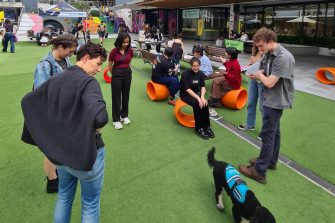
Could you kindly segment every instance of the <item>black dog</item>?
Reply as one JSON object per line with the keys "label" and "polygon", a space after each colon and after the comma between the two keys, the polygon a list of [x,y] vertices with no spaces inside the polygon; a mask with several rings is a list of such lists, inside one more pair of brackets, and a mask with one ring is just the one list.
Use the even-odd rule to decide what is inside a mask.
{"label": "black dog", "polygon": [[216,191],[215,196],[217,207],[220,211],[224,211],[224,206],[222,202],[222,188],[224,188],[227,193],[230,197],[232,201],[233,205],[232,209],[233,215],[235,222],[240,223],[243,218],[250,221],[250,223],[274,223],[276,222],[274,217],[268,209],[262,206],[255,196],[255,194],[250,190],[241,176],[235,168],[231,165],[225,162],[221,161],[217,161],[214,156],[215,151],[215,147],[212,147],[207,156],[209,166],[213,168],[213,174]]}

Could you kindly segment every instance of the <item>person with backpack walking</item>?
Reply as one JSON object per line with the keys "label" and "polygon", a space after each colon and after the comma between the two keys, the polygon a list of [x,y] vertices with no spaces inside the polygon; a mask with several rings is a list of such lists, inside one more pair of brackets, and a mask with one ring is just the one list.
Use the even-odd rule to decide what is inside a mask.
{"label": "person with backpack walking", "polygon": [[[75,37],[71,34],[63,34],[52,40],[51,39],[52,51],[47,54],[36,67],[34,77],[34,89],[35,89],[53,76],[61,74],[65,69],[71,66],[69,58],[75,51],[77,46],[77,41]],[[46,176],[47,182],[46,193],[58,193],[58,177],[56,171],[56,167],[44,156],[44,168]]]}
{"label": "person with backpack walking", "polygon": [[101,22],[98,26],[98,30],[97,30],[99,37],[101,46],[103,43],[103,41],[105,37],[106,33],[106,26],[102,20]]}

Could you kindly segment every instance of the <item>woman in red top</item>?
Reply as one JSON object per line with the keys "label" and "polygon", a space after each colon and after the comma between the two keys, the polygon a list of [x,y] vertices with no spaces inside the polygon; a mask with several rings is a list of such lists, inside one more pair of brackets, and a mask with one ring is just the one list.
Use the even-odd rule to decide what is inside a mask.
{"label": "woman in red top", "polygon": [[126,32],[120,32],[114,44],[115,48],[110,52],[109,58],[109,62],[108,66],[112,73],[112,82],[111,86],[112,92],[112,110],[113,124],[116,129],[122,129],[123,127],[121,123],[122,120],[125,125],[130,123],[128,116],[128,110],[130,86],[131,86],[132,72],[130,65],[133,55],[133,51],[130,47],[131,38]]}
{"label": "woman in red top", "polygon": [[226,71],[223,72],[223,76],[213,79],[211,90],[211,97],[209,101],[209,106],[212,107],[221,107],[220,99],[224,94],[233,89],[235,90],[240,88],[242,78],[240,65],[237,59],[238,55],[238,51],[234,47],[230,47],[226,49],[228,60],[225,59],[221,57],[222,62],[225,67],[226,67]]}

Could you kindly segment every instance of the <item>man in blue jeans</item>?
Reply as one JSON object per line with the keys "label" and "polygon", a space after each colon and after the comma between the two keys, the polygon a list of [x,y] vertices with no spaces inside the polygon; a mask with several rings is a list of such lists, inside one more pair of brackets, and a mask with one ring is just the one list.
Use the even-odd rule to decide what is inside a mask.
{"label": "man in blue jeans", "polygon": [[160,55],[156,57],[155,63],[155,67],[152,72],[152,76],[151,78],[153,82],[158,83],[164,85],[168,88],[170,95],[169,99],[168,104],[173,105],[175,105],[175,94],[179,91],[180,87],[180,84],[178,78],[175,74],[176,74],[178,69],[178,65],[175,65],[170,59],[173,54],[173,49],[169,47],[167,47],[164,52],[164,55]]}
{"label": "man in blue jeans", "polygon": [[78,181],[80,182],[81,188],[82,214],[82,222],[99,222],[100,216],[100,195],[103,183],[104,170],[105,148],[104,143],[101,137],[100,129],[108,123],[108,117],[106,107],[99,84],[93,76],[100,71],[102,63],[106,60],[107,56],[106,50],[98,44],[92,43],[87,43],[81,47],[77,53],[77,60],[76,65],[68,68],[62,74],[49,79],[33,91],[26,95],[22,100],[22,108],[27,128],[32,138],[38,147],[51,162],[56,165],[59,178],[59,183],[58,194],[54,216],[54,222],[59,223],[69,223],[71,219],[71,211],[76,191]]}
{"label": "man in blue jeans", "polygon": [[283,109],[292,108],[294,92],[294,70],[295,60],[292,54],[278,43],[276,35],[273,31],[265,28],[262,28],[256,32],[253,38],[253,42],[264,55],[261,61],[259,71],[254,74],[250,75],[251,78],[260,81],[264,86],[262,95],[263,107],[262,119],[263,123],[261,133],[262,144],[261,151],[258,158],[250,160],[250,166],[240,165],[239,168],[240,172],[244,175],[255,180],[260,183],[266,184],[266,173],[268,169],[276,170],[276,165],[278,161],[280,146],[280,119],[283,113]]}

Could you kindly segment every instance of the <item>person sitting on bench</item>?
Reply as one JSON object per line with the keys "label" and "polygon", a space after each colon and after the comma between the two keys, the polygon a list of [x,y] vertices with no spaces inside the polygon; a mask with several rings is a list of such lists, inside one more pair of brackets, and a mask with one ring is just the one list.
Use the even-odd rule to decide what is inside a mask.
{"label": "person sitting on bench", "polygon": [[179,91],[180,87],[178,77],[174,74],[177,73],[178,66],[169,61],[170,58],[173,54],[173,49],[169,47],[167,47],[164,52],[164,55],[158,55],[154,62],[155,66],[155,67],[152,72],[152,76],[151,79],[153,82],[167,86],[168,90],[169,90],[170,96],[168,103],[169,104],[171,105],[175,105],[175,100],[174,102],[175,94]]}

